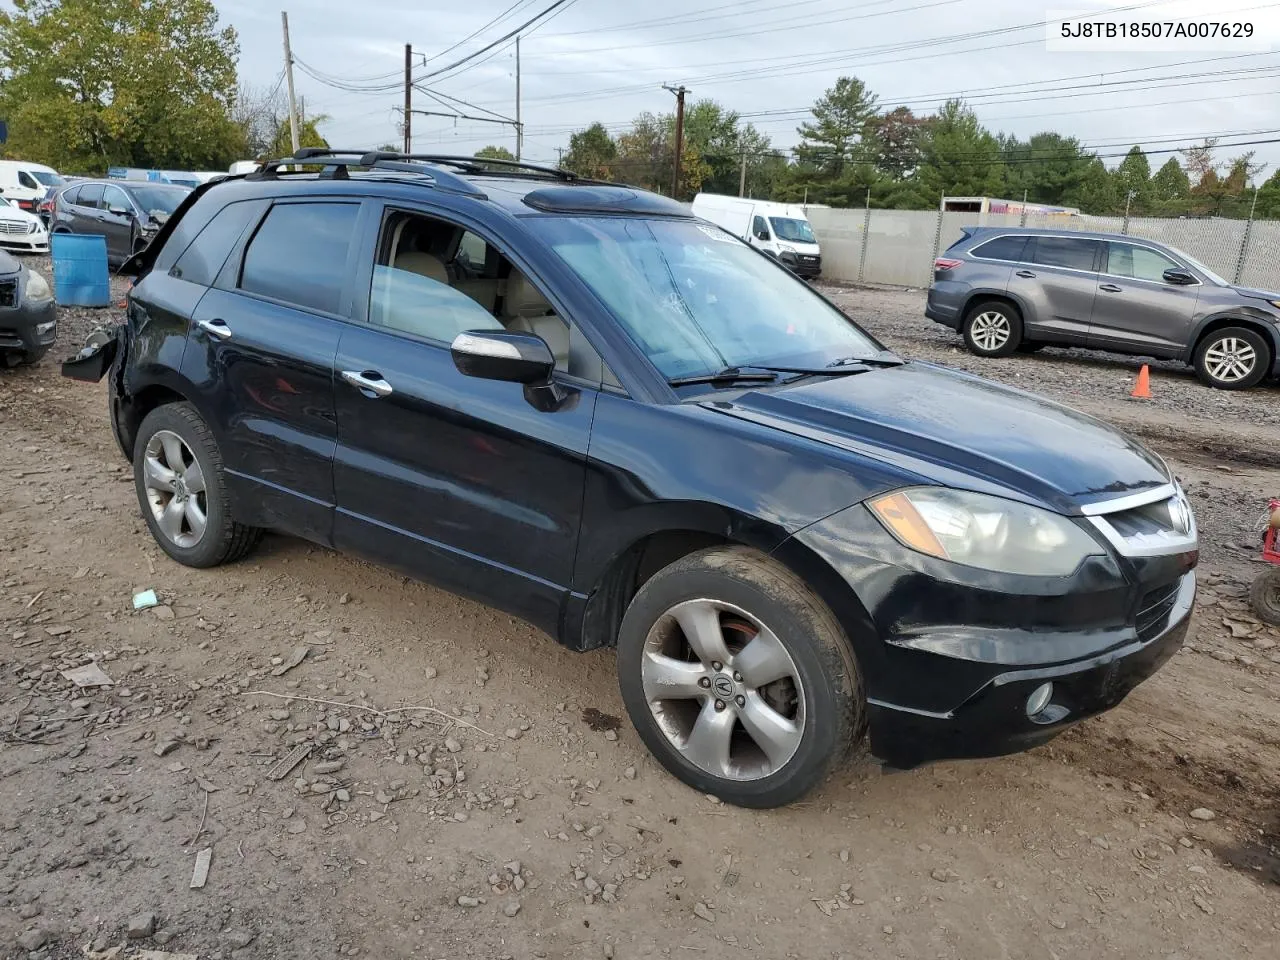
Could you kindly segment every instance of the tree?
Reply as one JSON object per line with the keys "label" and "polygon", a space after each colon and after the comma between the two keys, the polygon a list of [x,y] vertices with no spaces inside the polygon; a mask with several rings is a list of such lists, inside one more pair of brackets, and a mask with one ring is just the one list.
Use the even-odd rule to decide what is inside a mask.
{"label": "tree", "polygon": [[828,89],[815,103],[812,109],[814,122],[803,122],[797,131],[802,141],[797,151],[801,158],[810,162],[833,176],[839,176],[850,161],[868,158],[862,147],[862,137],[867,125],[877,115],[877,97],[868,90],[862,81],[852,77],[840,77],[834,87]]}
{"label": "tree", "polygon": [[989,196],[998,194],[1003,184],[1002,163],[999,143],[993,135],[979,124],[976,114],[959,100],[951,100],[944,104],[935,117],[931,118],[922,141],[922,160],[915,180],[917,189],[913,197],[913,205],[936,206],[943,195],[960,196]]}
{"label": "tree", "polygon": [[597,121],[584,130],[570,134],[569,148],[561,163],[563,168],[584,177],[603,180],[615,179],[618,147],[603,125]]}
{"label": "tree", "polygon": [[1266,219],[1280,219],[1280,169],[1258,188],[1255,216]]}
{"label": "tree", "polygon": [[878,172],[893,180],[902,180],[914,172],[920,163],[921,155],[921,140],[927,120],[916,116],[907,106],[900,106],[892,110],[874,117],[867,121],[862,136],[870,157]]}
{"label": "tree", "polygon": [[1081,181],[1064,195],[1063,200],[1064,205],[1077,207],[1085,214],[1103,215],[1119,213],[1123,206],[1123,202],[1119,195],[1117,180],[1107,168],[1101,159],[1095,156],[1089,162]]}
{"label": "tree", "polygon": [[1219,138],[1205,138],[1201,144],[1181,151],[1184,158],[1184,162],[1189,179],[1196,183],[1202,182],[1210,172],[1217,173],[1222,165],[1214,159],[1213,152],[1219,142]]}
{"label": "tree", "polygon": [[617,141],[617,162],[622,180],[642,187],[665,193],[670,193],[672,170],[664,118],[647,111],[636,117],[629,131],[620,135]]}
{"label": "tree", "polygon": [[1150,197],[1152,203],[1159,211],[1181,213],[1186,200],[1190,197],[1191,185],[1187,173],[1176,158],[1170,157],[1150,180]]}
{"label": "tree", "polygon": [[475,152],[474,156],[479,159],[496,159],[514,161],[516,158],[514,154],[505,147],[494,145],[488,145]]}
{"label": "tree", "polygon": [[1051,132],[1042,132],[1034,135],[1025,143],[1011,137],[1002,141],[1001,150],[1005,166],[1005,178],[1004,191],[1010,199],[1021,199],[1024,193],[1031,202],[1055,205],[1062,205],[1066,196],[1077,190],[1089,174],[1092,156],[1084,151],[1076,139]]}
{"label": "tree", "polygon": [[[305,116],[304,105],[300,102],[298,106],[299,116],[298,126],[299,140],[299,147],[313,147],[328,148],[330,143],[319,133],[318,126],[330,118],[326,115]],[[268,152],[273,157],[290,157],[293,152],[290,123],[287,116],[280,121]]]}
{"label": "tree", "polygon": [[1145,211],[1150,201],[1151,187],[1151,177],[1150,164],[1146,155],[1140,146],[1136,145],[1131,148],[1116,170],[1116,184],[1122,201],[1127,197],[1133,197],[1129,209],[1135,213]]}
{"label": "tree", "polygon": [[220,28],[213,0],[13,0],[13,11],[0,12],[0,114],[9,119],[9,152],[66,169],[101,171],[112,164],[157,168],[223,169],[245,151],[243,131],[230,117],[236,91],[237,34],[231,26]]}

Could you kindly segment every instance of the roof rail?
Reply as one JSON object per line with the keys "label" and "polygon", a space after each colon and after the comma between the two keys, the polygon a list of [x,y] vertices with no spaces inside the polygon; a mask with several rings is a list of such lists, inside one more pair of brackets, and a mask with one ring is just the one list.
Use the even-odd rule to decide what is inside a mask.
{"label": "roof rail", "polygon": [[[319,176],[328,179],[348,179],[347,168],[352,167],[410,173],[430,178],[436,188],[471,197],[484,198],[485,194],[473,184],[454,173],[429,164],[401,162],[410,158],[403,154],[307,147],[298,149],[293,156],[266,162],[258,172],[247,175],[245,179],[277,179],[283,168],[290,165],[320,165],[324,168]],[[480,168],[466,172],[483,172]]]}
{"label": "roof rail", "polygon": [[401,159],[409,159],[434,163],[443,163],[485,174],[484,165],[497,166],[517,171],[524,170],[543,174],[567,182],[581,179],[574,173],[560,169],[520,161],[495,158],[432,154],[401,155]]}

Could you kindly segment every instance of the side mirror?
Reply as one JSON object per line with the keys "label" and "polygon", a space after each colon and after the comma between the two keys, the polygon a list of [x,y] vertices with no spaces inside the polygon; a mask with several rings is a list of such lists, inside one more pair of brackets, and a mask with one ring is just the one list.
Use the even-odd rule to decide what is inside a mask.
{"label": "side mirror", "polygon": [[484,379],[535,385],[549,382],[556,361],[547,343],[536,335],[518,332],[477,330],[459,334],[451,344],[451,354],[457,369],[464,375]]}
{"label": "side mirror", "polygon": [[130,211],[123,207],[119,206],[112,206],[108,208],[108,213],[117,216],[125,217],[130,216]]}
{"label": "side mirror", "polygon": [[1167,270],[1163,274],[1163,279],[1168,283],[1176,285],[1192,285],[1198,282],[1197,278],[1186,270],[1172,268]]}

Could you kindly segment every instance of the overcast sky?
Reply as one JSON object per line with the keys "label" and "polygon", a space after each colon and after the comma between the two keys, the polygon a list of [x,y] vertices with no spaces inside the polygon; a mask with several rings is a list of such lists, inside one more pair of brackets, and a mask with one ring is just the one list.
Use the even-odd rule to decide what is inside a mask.
{"label": "overcast sky", "polygon": [[[1043,5],[1011,0],[654,0],[642,4],[603,0],[567,0],[555,15],[527,32],[521,42],[525,159],[554,162],[569,133],[599,119],[616,132],[641,110],[669,111],[675,100],[661,85],[685,83],[692,98],[711,97],[749,119],[783,149],[797,143],[796,126],[812,102],[843,73],[858,76],[890,107],[902,103],[927,114],[946,96],[965,95],[989,129],[1026,136],[1046,128],[1076,137],[1103,155],[1120,154],[1135,141],[1151,150],[1154,169],[1171,150],[1206,135],[1222,135],[1224,141],[1280,139],[1280,49],[1280,44],[1171,52],[1048,52],[1045,39],[1045,12],[1143,6],[1127,15],[1158,20],[1182,0],[1066,0]],[[340,5],[327,0],[288,0],[298,91],[310,112],[330,116],[322,130],[332,144],[357,148],[397,140],[405,42],[414,44],[416,77],[441,69],[504,35],[554,0],[368,0]],[[223,20],[236,26],[241,39],[241,80],[269,88],[281,78],[282,54],[279,10],[246,0],[215,0]],[[510,118],[515,111],[515,50],[507,45],[451,75],[425,81],[430,88]],[[515,147],[511,126],[414,116],[414,145],[418,150],[469,154],[489,142]],[[1261,31],[1273,30],[1280,5],[1259,0],[1217,0],[1191,6],[1201,16],[1239,10],[1232,19],[1273,18]],[[1223,156],[1254,148],[1272,173],[1280,163],[1280,142],[1222,150]],[[301,67],[364,89],[347,93],[307,75]],[[415,91],[414,109],[447,109]]]}

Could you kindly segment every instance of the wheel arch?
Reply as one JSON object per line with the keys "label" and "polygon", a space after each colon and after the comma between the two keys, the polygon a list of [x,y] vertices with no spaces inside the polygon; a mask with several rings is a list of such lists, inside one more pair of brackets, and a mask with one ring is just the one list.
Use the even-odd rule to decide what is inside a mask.
{"label": "wheel arch", "polygon": [[1274,327],[1261,319],[1235,314],[1221,314],[1205,318],[1196,329],[1194,335],[1190,338],[1182,359],[1185,363],[1193,363],[1197,352],[1204,339],[1215,331],[1230,327],[1238,327],[1250,330],[1262,337],[1270,351],[1269,369],[1280,355],[1280,340]]}
{"label": "wheel arch", "polygon": [[1019,318],[1025,322],[1027,315],[1027,308],[1020,298],[1007,292],[994,289],[979,289],[969,293],[962,305],[959,316],[962,327],[969,314],[977,303],[991,301],[1000,302],[1012,307],[1017,311]]}

